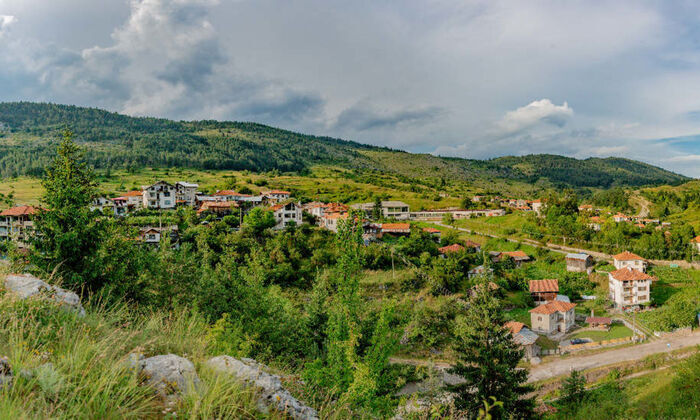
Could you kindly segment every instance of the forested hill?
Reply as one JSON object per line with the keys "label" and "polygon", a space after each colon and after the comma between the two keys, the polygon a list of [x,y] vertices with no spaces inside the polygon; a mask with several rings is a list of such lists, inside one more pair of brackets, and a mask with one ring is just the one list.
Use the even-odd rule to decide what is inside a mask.
{"label": "forested hill", "polygon": [[52,156],[62,128],[70,128],[87,150],[87,158],[96,168],[187,167],[205,169],[222,169],[262,171],[301,172],[314,165],[327,164],[353,169],[378,171],[412,177],[433,177],[464,180],[498,180],[507,179],[533,183],[537,182],[559,186],[584,187],[636,186],[682,183],[688,178],[640,162],[616,158],[580,160],[553,155],[533,155],[521,157],[505,157],[486,161],[439,157],[423,154],[413,154],[338,139],[300,134],[255,123],[204,121],[176,121],[152,118],[135,118],[94,108],[38,103],[20,102],[16,103],[0,103],[0,176],[40,175]]}

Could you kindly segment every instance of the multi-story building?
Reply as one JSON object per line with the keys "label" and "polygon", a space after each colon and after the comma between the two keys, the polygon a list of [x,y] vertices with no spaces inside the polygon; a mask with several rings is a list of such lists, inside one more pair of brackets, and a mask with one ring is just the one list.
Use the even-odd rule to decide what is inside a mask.
{"label": "multi-story building", "polygon": [[34,230],[34,225],[33,218],[40,210],[38,207],[24,205],[11,208],[0,212],[0,239],[8,240],[12,240],[22,244],[30,237]]}
{"label": "multi-story building", "polygon": [[[382,217],[390,219],[405,220],[410,218],[410,209],[408,204],[398,201],[381,201],[382,209]],[[364,211],[369,218],[373,215],[374,203],[364,203],[362,204],[356,204],[352,206],[353,208]]]}
{"label": "multi-story building", "polygon": [[196,198],[198,186],[198,184],[180,181],[175,184],[176,192],[176,204],[181,204],[189,206],[194,206],[196,202]]}
{"label": "multi-story building", "polygon": [[279,190],[272,190],[268,191],[265,191],[261,193],[263,196],[274,201],[278,202],[282,201],[287,200],[291,197],[291,193],[289,191]]}
{"label": "multi-story building", "polygon": [[277,223],[274,229],[279,230],[283,229],[292,224],[299,225],[303,222],[302,213],[302,207],[296,203],[292,202],[287,203],[282,203],[274,205],[270,209],[273,213]]}
{"label": "multi-story building", "polygon": [[650,302],[650,290],[653,278],[641,270],[632,269],[628,267],[625,267],[609,273],[609,299],[614,302],[616,307],[623,310],[631,307],[635,307]]}
{"label": "multi-story building", "polygon": [[155,209],[174,209],[176,206],[176,197],[177,191],[175,186],[164,181],[159,181],[154,184],[142,187],[142,200],[144,208]]}
{"label": "multi-story building", "polygon": [[575,313],[574,309],[577,304],[555,300],[548,303],[540,305],[535,308],[530,310],[532,330],[536,332],[547,334],[554,334],[568,332],[575,324]]}

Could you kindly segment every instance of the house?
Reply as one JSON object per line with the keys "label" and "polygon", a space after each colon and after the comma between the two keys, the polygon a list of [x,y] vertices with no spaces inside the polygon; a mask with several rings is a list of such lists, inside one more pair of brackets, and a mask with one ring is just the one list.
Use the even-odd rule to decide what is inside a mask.
{"label": "house", "polygon": [[470,297],[475,297],[480,287],[487,287],[488,291],[491,292],[495,292],[499,290],[500,286],[492,281],[488,281],[487,283],[478,283],[471,287],[468,292]]}
{"label": "house", "polygon": [[324,213],[321,217],[320,222],[321,226],[327,229],[337,233],[338,231],[339,222],[348,218],[348,213],[343,213],[338,212],[334,213]]}
{"label": "house", "polygon": [[381,225],[365,221],[363,224],[363,233],[362,237],[365,245],[367,245],[371,242],[376,241],[381,232]]}
{"label": "house", "polygon": [[637,307],[642,304],[650,302],[650,290],[653,278],[644,272],[636,269],[625,267],[609,273],[609,299],[614,302],[616,307],[623,310],[632,307]]}
{"label": "house", "polygon": [[252,196],[252,195],[240,193],[232,190],[218,190],[213,196],[217,198],[218,200],[223,201],[243,201]]}
{"label": "house", "polygon": [[535,344],[539,336],[528,328],[525,324],[515,321],[509,321],[504,326],[509,329],[514,342],[522,347],[525,352],[524,357],[526,359],[530,359],[539,355],[540,348]]}
{"label": "house", "polygon": [[590,218],[590,222],[588,225],[588,227],[595,231],[600,231],[602,227],[602,219],[598,216],[594,216]]}
{"label": "house", "polygon": [[457,244],[453,244],[451,245],[438,248],[438,252],[444,256],[450,254],[459,253],[464,251],[466,249],[461,245]]}
{"label": "house", "polygon": [[579,206],[578,209],[579,212],[593,212],[594,210],[593,206],[589,204],[586,204]]}
{"label": "house", "polygon": [[465,243],[465,247],[471,251],[474,252],[478,253],[481,252],[481,245],[478,243],[468,240],[466,240]]}
{"label": "house", "polygon": [[144,227],[140,229],[139,236],[140,240],[147,244],[159,244],[162,238],[166,235],[170,235],[170,240],[173,245],[177,244],[179,238],[177,225],[171,225],[173,226],[159,227]]}
{"label": "house", "polygon": [[618,223],[623,222],[628,222],[630,219],[631,218],[621,213],[617,213],[617,214],[613,216],[613,220]]}
{"label": "house", "polygon": [[695,246],[698,251],[700,252],[700,236],[694,237],[696,238],[691,239],[691,243]]}
{"label": "house", "polygon": [[594,328],[608,330],[612,323],[612,319],[608,317],[599,317],[591,316],[586,318],[585,322],[590,326],[588,327]]}
{"label": "house", "polygon": [[127,207],[130,209],[135,209],[143,207],[143,191],[134,190],[136,191],[130,191],[122,195],[121,197],[126,198],[127,202]]}
{"label": "house", "polygon": [[176,195],[176,203],[180,203],[192,207],[196,205],[196,199],[198,184],[181,181],[175,183]]}
{"label": "house", "polygon": [[238,208],[238,204],[235,202],[226,202],[208,201],[204,201],[201,205],[197,212],[199,215],[206,214],[214,214],[221,217],[234,214],[234,210]]}
{"label": "house", "polygon": [[271,191],[266,191],[261,193],[261,195],[273,201],[279,202],[284,201],[290,199],[291,195],[292,194],[288,191],[280,190],[269,190]]}
{"label": "house", "polygon": [[382,236],[386,235],[395,236],[410,236],[410,223],[382,223],[381,226],[381,230],[380,235]]}
{"label": "house", "polygon": [[423,231],[429,234],[433,237],[437,239],[439,241],[441,237],[441,232],[439,229],[427,227],[422,229],[424,230]]}
{"label": "house", "polygon": [[41,209],[37,207],[24,205],[10,208],[0,212],[0,239],[16,241],[21,244],[29,238],[34,230],[34,225],[33,218]]}
{"label": "house", "polygon": [[552,334],[567,332],[575,326],[575,310],[576,304],[554,300],[554,301],[540,305],[535,308],[530,310],[532,330],[541,333],[549,335]]}
{"label": "house", "polygon": [[559,290],[558,279],[545,279],[543,280],[529,280],[529,291],[535,303],[539,303],[548,302],[556,300]]}
{"label": "house", "polygon": [[128,198],[126,197],[119,197],[112,199],[113,206],[112,208],[115,216],[122,216],[126,215],[129,211]]}
{"label": "house", "polygon": [[493,268],[488,268],[483,265],[480,265],[468,271],[468,279],[472,279],[478,276],[482,276],[487,275],[494,272]]}
{"label": "house", "polygon": [[525,252],[521,251],[513,251],[509,252],[490,252],[491,257],[494,262],[500,262],[506,257],[512,258],[514,262],[517,267],[521,266],[522,264],[531,260],[529,256]]}
{"label": "house", "polygon": [[535,200],[533,200],[531,204],[532,210],[539,216],[541,215],[542,207],[543,209],[543,204],[541,200],[539,199]]}
{"label": "house", "polygon": [[95,197],[92,201],[89,207],[92,212],[97,210],[102,211],[108,211],[112,212],[113,203],[111,199],[104,197]]}
{"label": "house", "polygon": [[647,264],[646,260],[639,256],[630,252],[626,251],[624,252],[613,256],[613,264],[616,269],[629,268],[640,271],[646,272]]}
{"label": "house", "polygon": [[142,187],[143,196],[142,197],[143,207],[150,209],[174,209],[176,206],[176,186],[164,181],[159,181],[151,185]]}
{"label": "house", "polygon": [[[410,218],[410,209],[408,204],[398,201],[381,201],[382,213],[383,218],[391,219],[391,218],[399,220],[405,220]],[[363,211],[367,217],[372,217],[374,208],[374,203],[365,203],[361,204],[356,204],[351,207]]]}
{"label": "house", "polygon": [[280,230],[292,225],[300,225],[303,221],[302,210],[301,206],[294,202],[289,202],[285,203],[280,203],[272,206],[269,210],[273,212],[277,225],[272,229]]}
{"label": "house", "polygon": [[583,253],[570,253],[566,255],[566,259],[567,271],[572,272],[585,272],[590,274],[592,272],[594,263],[593,259],[590,255]]}

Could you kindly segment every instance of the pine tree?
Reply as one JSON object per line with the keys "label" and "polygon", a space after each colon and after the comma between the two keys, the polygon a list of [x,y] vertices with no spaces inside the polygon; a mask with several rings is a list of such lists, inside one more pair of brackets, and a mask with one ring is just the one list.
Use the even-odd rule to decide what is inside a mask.
{"label": "pine tree", "polygon": [[500,302],[491,295],[489,288],[482,284],[477,287],[475,296],[471,298],[465,314],[456,320],[455,332],[456,352],[459,362],[449,371],[464,378],[465,383],[455,386],[454,390],[458,393],[457,406],[474,414],[493,396],[504,405],[491,414],[496,418],[511,415],[516,418],[526,418],[532,415],[533,400],[524,398],[525,394],[531,391],[531,387],[526,385],[528,374],[527,370],[516,368],[524,353],[513,340],[507,328],[503,327],[504,322]]}
{"label": "pine tree", "polygon": [[574,408],[580,404],[585,397],[585,390],[586,378],[579,371],[574,369],[571,372],[569,377],[564,382],[561,389],[562,402],[570,408]]}
{"label": "pine tree", "polygon": [[96,184],[93,172],[82,159],[82,153],[72,139],[72,133],[66,130],[58,149],[58,154],[46,172],[42,184],[45,190],[42,200],[45,210],[40,212],[35,222],[36,235],[34,235],[31,259],[34,265],[45,272],[58,274],[66,286],[75,289],[95,290],[100,287],[100,267],[94,260],[102,235],[103,225],[89,207],[96,194]]}

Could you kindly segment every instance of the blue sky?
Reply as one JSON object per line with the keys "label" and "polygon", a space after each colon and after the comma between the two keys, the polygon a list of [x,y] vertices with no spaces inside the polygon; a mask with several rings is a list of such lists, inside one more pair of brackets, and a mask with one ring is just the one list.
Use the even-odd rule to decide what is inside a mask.
{"label": "blue sky", "polygon": [[0,100],[33,100],[95,106],[130,114],[186,119],[250,120],[310,133],[331,135],[405,150],[471,158],[486,158],[511,154],[554,153],[577,157],[620,156],[642,160],[691,176],[700,176],[700,3],[691,1],[539,1],[357,0],[349,1],[323,0],[0,0]]}

